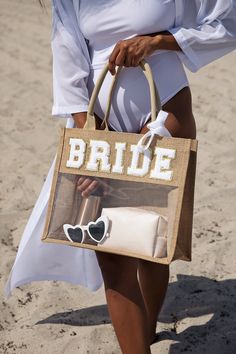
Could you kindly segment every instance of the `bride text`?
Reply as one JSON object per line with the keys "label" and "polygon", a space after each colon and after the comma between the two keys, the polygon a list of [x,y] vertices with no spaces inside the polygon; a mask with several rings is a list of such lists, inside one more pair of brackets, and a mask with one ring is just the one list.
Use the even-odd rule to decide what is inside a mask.
{"label": "bride text", "polygon": [[[149,178],[164,180],[169,181],[173,179],[173,170],[171,170],[171,161],[176,157],[176,150],[174,149],[163,148],[156,146],[153,153],[153,158],[152,155],[152,151],[148,149],[142,152],[138,149],[137,145],[131,144],[128,151],[126,142],[115,142],[114,149],[116,151],[111,151],[111,147],[109,143],[103,140],[90,140],[88,145],[82,138],[70,138],[69,141],[70,148],[69,157],[66,163],[66,167],[79,169],[83,166],[84,170],[111,173],[126,174],[132,176],[142,177],[149,174]],[[128,152],[131,153],[130,163],[125,169],[124,162]],[[110,158],[111,153],[115,154],[114,159],[115,162],[111,165]],[[154,159],[153,167],[151,169],[151,163]],[[87,151],[89,146],[89,151]]]}

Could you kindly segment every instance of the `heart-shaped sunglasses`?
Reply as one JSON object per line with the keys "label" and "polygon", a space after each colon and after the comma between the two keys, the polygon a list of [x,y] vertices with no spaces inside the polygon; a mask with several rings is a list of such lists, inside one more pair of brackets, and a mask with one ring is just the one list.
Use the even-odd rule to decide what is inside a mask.
{"label": "heart-shaped sunglasses", "polygon": [[107,216],[100,216],[95,222],[91,221],[86,225],[75,225],[75,226],[68,224],[64,224],[63,226],[64,232],[69,241],[72,242],[83,243],[85,238],[85,232],[86,230],[88,234],[92,240],[98,243],[101,243],[107,234],[109,224],[109,220]]}

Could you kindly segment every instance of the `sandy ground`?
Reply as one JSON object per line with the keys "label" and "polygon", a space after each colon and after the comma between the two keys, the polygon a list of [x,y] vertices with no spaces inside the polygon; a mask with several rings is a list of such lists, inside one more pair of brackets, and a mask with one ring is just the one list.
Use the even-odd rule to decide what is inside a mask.
{"label": "sandy ground", "polygon": [[[235,165],[236,147],[236,86],[235,82],[236,68],[236,53],[233,53],[195,74],[189,74],[193,95],[194,107],[198,130],[199,147],[193,246],[193,259],[192,263],[178,262],[171,265],[171,280],[167,297],[157,328],[160,333],[160,342],[152,345],[152,353],[234,354],[236,346],[236,308],[235,251],[236,169]],[[1,103],[0,107],[1,125],[0,135],[1,169],[0,185],[1,187],[0,282],[2,290],[9,274],[24,227],[41,188],[44,179],[56,150],[59,126],[64,124],[64,120],[53,119],[50,115],[52,98],[51,89],[50,16],[50,12],[43,14],[34,0],[1,0],[0,23],[0,72],[1,80],[0,91]],[[1,292],[0,307],[0,353],[38,354],[65,353],[93,354],[98,353],[116,354],[120,352],[109,318],[102,289],[94,293],[73,285],[57,282],[38,282],[16,289],[10,299],[6,302]]]}

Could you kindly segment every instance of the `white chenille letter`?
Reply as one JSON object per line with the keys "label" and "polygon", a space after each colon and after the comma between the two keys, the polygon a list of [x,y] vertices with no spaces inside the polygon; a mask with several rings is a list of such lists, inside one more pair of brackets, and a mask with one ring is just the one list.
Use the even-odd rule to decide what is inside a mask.
{"label": "white chenille letter", "polygon": [[156,147],[155,150],[154,154],[156,155],[156,159],[154,168],[151,170],[150,177],[153,178],[169,181],[172,180],[173,176],[173,172],[170,168],[171,160],[175,158],[176,154],[176,150],[164,148]]}
{"label": "white chenille letter", "polygon": [[115,145],[116,154],[116,158],[115,163],[112,168],[112,172],[122,174],[124,171],[123,161],[124,157],[124,152],[126,149],[126,143],[116,142]]}
{"label": "white chenille letter", "polygon": [[66,163],[66,167],[75,168],[80,168],[82,165],[84,161],[85,151],[86,145],[84,141],[85,140],[74,138],[70,138],[69,142],[70,148],[70,153],[69,158]]}
{"label": "white chenille letter", "polygon": [[110,170],[109,155],[110,157],[110,146],[106,141],[94,140],[90,140],[91,153],[90,154],[89,160],[86,167],[87,170],[95,171],[99,171],[99,162],[100,160],[100,171],[103,172],[109,172]]}
{"label": "white chenille letter", "polygon": [[[149,170],[151,159],[151,152],[150,150],[146,150],[142,153],[139,151],[137,145],[131,145],[131,147],[130,149],[133,154],[132,153],[132,158],[130,167],[128,167],[127,172],[128,175],[131,175],[141,177],[147,174]],[[141,167],[138,167],[139,160],[140,156],[141,153],[143,156],[143,162]]]}

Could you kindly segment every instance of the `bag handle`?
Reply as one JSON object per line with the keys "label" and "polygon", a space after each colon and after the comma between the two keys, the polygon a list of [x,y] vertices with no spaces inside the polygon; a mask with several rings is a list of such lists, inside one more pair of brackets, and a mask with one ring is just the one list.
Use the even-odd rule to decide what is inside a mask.
{"label": "bag handle", "polygon": [[[157,113],[158,114],[161,109],[161,104],[159,94],[156,88],[151,69],[149,64],[143,59],[139,64],[149,84],[151,103],[151,119],[152,123],[156,118]],[[84,129],[92,130],[96,130],[95,118],[94,113],[94,109],[95,103],[102,85],[107,74],[109,69],[109,62],[104,67],[99,76],[92,93],[89,103],[86,122],[84,126]],[[107,122],[110,112],[112,95],[120,72],[123,66],[120,66],[117,70],[112,82],[108,97],[108,101],[105,116],[102,122],[102,125],[105,124],[105,130],[109,131]]]}

